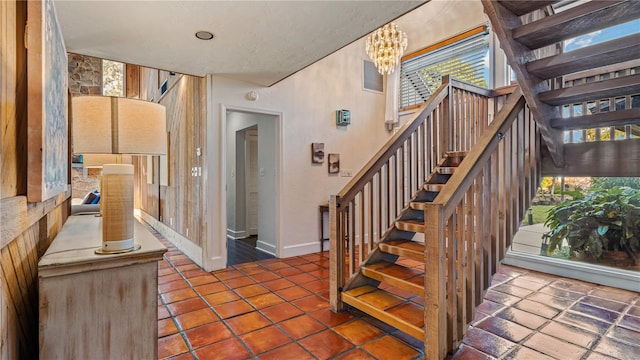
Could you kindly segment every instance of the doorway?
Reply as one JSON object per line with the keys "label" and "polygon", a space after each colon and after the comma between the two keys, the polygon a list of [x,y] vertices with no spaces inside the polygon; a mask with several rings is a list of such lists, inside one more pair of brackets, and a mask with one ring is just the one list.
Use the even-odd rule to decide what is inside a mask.
{"label": "doorway", "polygon": [[268,258],[272,258],[276,256],[277,186],[276,180],[277,170],[277,116],[240,111],[228,110],[226,115],[227,121],[226,165],[227,173],[227,266]]}

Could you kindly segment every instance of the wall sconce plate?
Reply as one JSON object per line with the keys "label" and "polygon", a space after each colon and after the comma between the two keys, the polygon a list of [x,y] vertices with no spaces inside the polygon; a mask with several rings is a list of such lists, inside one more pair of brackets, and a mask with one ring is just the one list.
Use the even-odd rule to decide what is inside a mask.
{"label": "wall sconce plate", "polygon": [[350,112],[349,110],[342,109],[340,110],[336,110],[336,125],[341,126],[346,126],[350,124],[351,117]]}

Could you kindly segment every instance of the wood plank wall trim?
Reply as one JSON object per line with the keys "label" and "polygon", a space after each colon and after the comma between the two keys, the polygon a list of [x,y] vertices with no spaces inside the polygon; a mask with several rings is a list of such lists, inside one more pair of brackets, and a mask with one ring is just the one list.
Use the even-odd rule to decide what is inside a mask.
{"label": "wood plank wall trim", "polygon": [[59,206],[71,196],[71,188],[66,191],[44,202],[27,204],[27,200],[26,196],[19,196],[8,198],[0,199],[0,222],[2,226],[0,230],[0,248],[5,248],[8,244],[26,231],[43,217]]}
{"label": "wood plank wall trim", "polygon": [[488,25],[482,25],[466,31],[454,36],[438,42],[416,51],[405,55],[401,59],[402,62],[422,55],[454,43],[478,34],[488,31]]}
{"label": "wood plank wall trim", "polygon": [[638,164],[640,161],[640,139],[628,139],[622,140],[565,144],[565,155],[566,163],[563,169],[555,166],[546,147],[541,147],[541,154],[542,176],[546,177],[551,176],[580,177],[588,176],[595,177],[607,177],[611,176],[634,177],[640,176],[640,168]]}

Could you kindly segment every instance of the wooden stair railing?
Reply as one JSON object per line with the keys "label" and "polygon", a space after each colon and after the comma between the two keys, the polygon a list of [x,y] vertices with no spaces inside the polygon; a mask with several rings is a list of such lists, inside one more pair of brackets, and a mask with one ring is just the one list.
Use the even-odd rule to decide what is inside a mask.
{"label": "wooden stair railing", "polygon": [[[490,91],[454,80],[444,75],[442,84],[429,100],[418,109],[415,114],[374,156],[337,195],[331,196],[329,201],[330,225],[331,288],[330,300],[333,310],[342,310],[339,293],[347,281],[370,254],[377,248],[377,244],[388,235],[399,216],[415,210],[410,209],[408,205],[414,194],[421,190],[427,176],[433,173],[446,151],[468,149],[488,124],[488,108]],[[454,136],[454,131],[461,131],[466,128],[465,136]]]}
{"label": "wooden stair railing", "polygon": [[[331,267],[330,303],[334,311],[344,310],[344,303],[355,307],[426,343],[429,338],[425,330],[425,315],[424,300],[429,295],[425,293],[425,267],[430,266],[425,260],[425,242],[419,239],[427,234],[425,219],[430,203],[449,187],[448,181],[455,177],[469,149],[476,149],[488,130],[496,125],[489,122],[489,113],[496,113],[504,105],[504,100],[517,86],[490,91],[445,78],[443,84],[429,101],[417,113],[378,153],[339,194],[330,198],[331,247],[330,251]],[[520,108],[519,118],[528,125],[521,124],[517,131],[518,136],[527,138],[518,142],[524,147],[519,153],[526,154],[526,163],[535,162],[536,139],[540,135],[530,114]],[[474,301],[466,304],[468,313],[472,313],[495,270],[495,266],[485,270],[481,287],[473,291]],[[501,237],[510,232],[515,223],[510,220],[507,231],[503,231]],[[511,146],[500,158],[511,159]],[[507,249],[503,249],[491,259],[503,256]],[[530,179],[538,179],[537,174],[528,172]],[[526,183],[530,194],[536,187]],[[517,104],[522,107],[523,99]],[[468,190],[472,198],[475,194]]]}
{"label": "wooden stair railing", "polygon": [[539,171],[539,156],[540,134],[531,112],[526,105],[522,92],[518,87],[478,141],[461,163],[433,202],[425,204],[424,214],[425,238],[425,357],[429,359],[444,359],[447,353],[455,350],[466,333],[467,325],[473,318],[476,306],[482,302],[484,291],[489,287],[492,276],[496,271],[523,219],[541,179]]}

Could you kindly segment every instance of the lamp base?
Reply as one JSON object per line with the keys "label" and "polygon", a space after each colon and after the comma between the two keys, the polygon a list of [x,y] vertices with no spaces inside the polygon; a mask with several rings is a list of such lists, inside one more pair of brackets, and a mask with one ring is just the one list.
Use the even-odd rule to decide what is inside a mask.
{"label": "lamp base", "polygon": [[141,249],[141,245],[136,243],[133,247],[127,249],[107,250],[103,248],[102,247],[95,250],[95,254],[102,255],[106,255],[119,254],[131,252]]}

